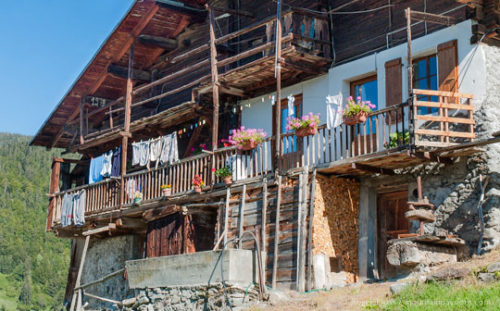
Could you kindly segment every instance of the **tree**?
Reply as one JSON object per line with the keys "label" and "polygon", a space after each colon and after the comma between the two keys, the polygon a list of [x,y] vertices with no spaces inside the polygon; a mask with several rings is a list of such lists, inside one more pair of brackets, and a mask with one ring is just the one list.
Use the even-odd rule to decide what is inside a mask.
{"label": "tree", "polygon": [[24,304],[26,305],[30,305],[32,300],[32,291],[31,260],[29,256],[27,256],[25,260],[24,282],[19,297],[19,301]]}

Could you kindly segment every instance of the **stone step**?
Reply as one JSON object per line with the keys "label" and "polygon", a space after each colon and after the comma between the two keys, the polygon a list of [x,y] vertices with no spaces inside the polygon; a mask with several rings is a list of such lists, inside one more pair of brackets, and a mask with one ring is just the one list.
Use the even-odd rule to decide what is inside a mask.
{"label": "stone step", "polygon": [[405,217],[409,220],[415,220],[425,222],[434,222],[436,219],[433,213],[430,211],[419,209],[417,210],[410,210],[405,213]]}

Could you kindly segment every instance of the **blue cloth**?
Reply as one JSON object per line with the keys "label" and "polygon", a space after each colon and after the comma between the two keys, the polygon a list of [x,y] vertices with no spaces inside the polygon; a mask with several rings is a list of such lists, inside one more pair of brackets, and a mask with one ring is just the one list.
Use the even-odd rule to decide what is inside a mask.
{"label": "blue cloth", "polygon": [[100,181],[104,178],[101,174],[102,168],[103,166],[104,156],[102,155],[91,159],[90,163],[89,178],[89,184],[92,184]]}
{"label": "blue cloth", "polygon": [[114,177],[119,177],[121,173],[121,147],[117,147],[113,152],[112,161],[111,176]]}

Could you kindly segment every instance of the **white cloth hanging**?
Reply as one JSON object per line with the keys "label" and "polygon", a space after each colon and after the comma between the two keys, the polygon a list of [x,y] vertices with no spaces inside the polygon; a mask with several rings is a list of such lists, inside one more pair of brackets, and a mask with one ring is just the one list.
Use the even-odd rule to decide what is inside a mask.
{"label": "white cloth hanging", "polygon": [[146,141],[141,141],[139,144],[139,165],[141,166],[145,166],[149,164],[149,160],[150,158],[149,154],[150,150],[150,141],[148,140]]}
{"label": "white cloth hanging", "polygon": [[111,175],[112,163],[113,152],[112,150],[108,152],[103,154],[103,163],[100,175],[104,177],[108,177]]}
{"label": "white cloth hanging", "polygon": [[341,125],[343,121],[342,114],[343,116],[342,101],[343,97],[341,91],[339,94],[334,96],[330,96],[330,95],[326,97],[326,102],[327,128],[332,129],[337,127]]}
{"label": "white cloth hanging", "polygon": [[140,144],[139,142],[136,142],[132,143],[132,165],[135,166],[139,164],[140,162]]}
{"label": "white cloth hanging", "polygon": [[127,196],[129,200],[133,200],[136,192],[137,183],[136,183],[135,179],[131,179],[127,181],[126,185],[126,189],[125,189]]}
{"label": "white cloth hanging", "polygon": [[176,162],[179,158],[178,151],[177,136],[176,132],[173,132],[172,134],[166,135],[161,138],[162,142],[160,158],[160,162],[162,165],[166,164],[170,164]]}
{"label": "white cloth hanging", "polygon": [[158,167],[158,165],[162,150],[162,146],[163,140],[160,138],[155,138],[157,139],[152,139],[150,142],[150,152],[149,160],[152,162],[156,162],[155,166]]}
{"label": "white cloth hanging", "polygon": [[290,118],[294,116],[295,115],[294,106],[295,97],[292,95],[290,95],[287,97],[288,101],[288,117]]}

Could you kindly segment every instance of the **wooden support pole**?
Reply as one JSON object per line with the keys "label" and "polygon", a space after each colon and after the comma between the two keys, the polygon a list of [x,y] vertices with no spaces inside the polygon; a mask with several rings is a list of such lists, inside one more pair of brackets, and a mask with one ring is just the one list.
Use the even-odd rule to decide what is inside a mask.
{"label": "wooden support pole", "polygon": [[278,169],[279,159],[281,153],[280,149],[281,143],[281,62],[280,64],[281,56],[282,27],[281,22],[281,0],[278,0],[277,5],[276,35],[276,58],[275,63],[276,91],[276,103],[274,103],[276,111],[276,135],[275,148],[276,152],[274,161],[275,165],[275,169]]}
{"label": "wooden support pole", "polygon": [[272,288],[275,289],[276,287],[277,279],[278,257],[279,253],[278,250],[279,244],[280,226],[279,221],[280,223],[280,216],[281,194],[281,181],[282,177],[278,175],[278,185],[277,196],[276,215],[275,226],[274,249],[273,261],[272,280]]}
{"label": "wooden support pole", "polygon": [[297,236],[300,241],[300,246],[298,259],[298,291],[303,292],[305,291],[305,287],[306,271],[305,272],[306,264],[306,231],[307,227],[306,223],[307,209],[308,177],[308,170],[306,166],[305,172],[302,176],[302,188],[298,190],[303,192],[302,197],[301,212],[299,226],[300,224],[300,234]]}
{"label": "wooden support pole", "polygon": [[411,98],[413,93],[413,70],[412,49],[412,42],[411,21],[411,9],[409,6],[405,11],[405,13],[407,21],[407,50],[408,56],[407,54],[408,62],[408,92],[409,98]]}
{"label": "wooden support pole", "polygon": [[297,220],[297,233],[296,256],[296,279],[295,283],[297,291],[300,291],[300,285],[299,276],[301,268],[300,265],[300,261],[301,253],[300,255],[301,247],[301,239],[302,234],[301,229],[302,231],[301,220],[302,220],[303,200],[304,200],[303,195],[304,191],[303,190],[304,185],[303,178],[303,173],[300,173],[299,177],[298,190],[298,197]]}
{"label": "wooden support pole", "polygon": [[246,189],[247,185],[245,184],[244,183],[243,188],[241,195],[241,202],[239,216],[239,222],[238,241],[238,248],[241,249],[242,247],[242,236],[244,229],[244,219],[246,200]]}
{"label": "wooden support pole", "polygon": [[84,119],[84,102],[83,98],[80,102],[80,110],[79,114],[80,114],[79,118],[80,122],[79,141],[80,145],[84,144],[85,140],[84,139],[85,134],[84,131],[84,124],[85,120]]}
{"label": "wooden support pole", "polygon": [[[59,192],[60,171],[63,160],[59,158],[53,158],[53,160],[50,180],[49,193],[51,195]],[[54,196],[51,196],[49,200],[48,213],[47,217],[46,230],[47,232],[51,231],[52,227],[53,218],[54,210],[56,206],[57,200]]]}
{"label": "wooden support pole", "polygon": [[[75,311],[75,306],[77,302],[77,299],[82,299],[80,298],[82,297],[78,298],[78,292],[82,292],[79,289],[77,293],[77,290],[75,289],[80,287],[81,277],[83,271],[83,267],[85,263],[85,260],[87,252],[90,239],[90,235],[87,235],[86,237],[81,260],[79,266],[77,277],[75,284],[75,288],[73,294],[72,300],[70,308],[70,311]],[[79,311],[81,310],[76,310]],[[81,293],[80,294],[81,297]]]}
{"label": "wooden support pole", "polygon": [[126,173],[127,159],[128,139],[130,135],[131,109],[132,101],[133,81],[133,71],[134,49],[134,44],[132,44],[129,51],[128,70],[127,86],[126,91],[124,127],[124,134],[126,134],[122,136],[122,145],[121,164],[120,203],[120,209],[122,208],[125,201],[125,181],[124,177]]}
{"label": "wooden support pole", "polygon": [[228,238],[227,236],[229,228],[229,223],[228,225],[229,218],[230,198],[231,194],[230,189],[230,187],[227,187],[226,194],[225,210],[224,211],[225,215],[224,216],[224,246],[226,246]]}
{"label": "wooden support pole", "polygon": [[[268,200],[268,191],[267,178],[264,178],[263,183],[263,200],[261,222],[261,231],[262,229],[261,236],[261,251],[263,252],[267,252],[266,233],[267,216]],[[265,269],[266,265],[263,265],[263,274],[265,277]]]}
{"label": "wooden support pole", "polygon": [[306,286],[306,291],[310,291],[312,288],[312,270],[313,252],[312,254],[313,247],[312,243],[313,241],[312,237],[313,233],[313,224],[315,208],[315,203],[316,181],[316,169],[314,169],[312,176],[310,200],[309,209],[309,218],[307,242],[307,263]]}
{"label": "wooden support pole", "polygon": [[212,145],[213,151],[217,149],[218,134],[219,114],[219,85],[218,76],[217,55],[217,51],[215,41],[215,20],[213,11],[207,3],[206,7],[208,11],[210,24],[209,26],[210,38],[210,59],[212,80],[213,96],[213,111],[212,134]]}

